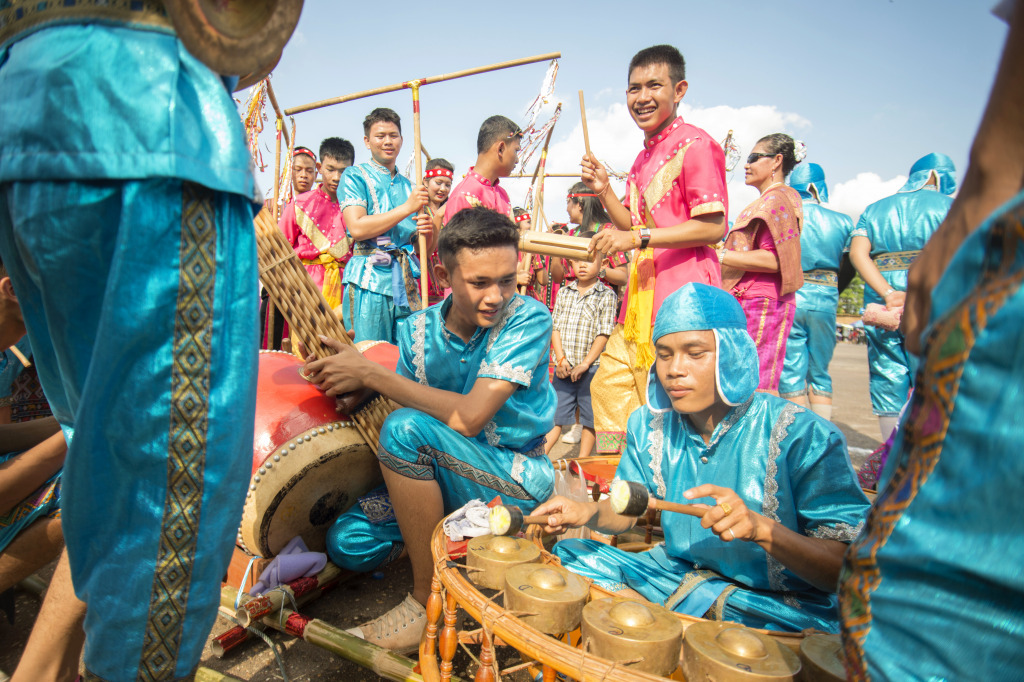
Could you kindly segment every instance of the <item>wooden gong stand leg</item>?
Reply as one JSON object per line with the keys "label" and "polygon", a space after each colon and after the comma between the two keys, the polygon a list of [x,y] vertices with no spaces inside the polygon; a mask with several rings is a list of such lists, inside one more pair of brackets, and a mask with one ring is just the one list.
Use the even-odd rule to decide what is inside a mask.
{"label": "wooden gong stand leg", "polygon": [[474,682],[496,682],[494,671],[494,658],[493,639],[488,627],[483,627],[482,632],[480,659],[480,664],[474,678]]}
{"label": "wooden gong stand leg", "polygon": [[542,678],[543,682],[555,682],[556,678],[556,672],[553,668],[546,664],[544,664],[542,668]]}
{"label": "wooden gong stand leg", "polygon": [[445,594],[443,613],[444,613],[444,626],[441,630],[439,638],[439,652],[441,656],[440,673],[441,682],[449,682],[452,675],[453,661],[457,645],[457,635],[455,626],[457,605],[455,596],[450,591]]}
{"label": "wooden gong stand leg", "polygon": [[426,604],[426,611],[427,623],[423,640],[420,647],[419,659],[421,674],[425,682],[437,682],[440,678],[436,655],[437,649],[438,629],[437,624],[441,616],[442,607],[441,588],[441,582],[435,566],[435,570],[431,583],[431,591]]}

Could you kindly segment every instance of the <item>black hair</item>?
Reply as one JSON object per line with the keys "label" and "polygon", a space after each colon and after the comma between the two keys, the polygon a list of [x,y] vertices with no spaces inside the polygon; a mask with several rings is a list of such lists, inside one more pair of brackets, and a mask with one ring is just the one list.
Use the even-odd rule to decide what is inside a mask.
{"label": "black hair", "polygon": [[392,108],[374,108],[365,118],[363,123],[364,135],[368,137],[371,127],[376,123],[385,122],[395,124],[401,134],[401,120],[398,114]]}
{"label": "black hair", "polygon": [[567,234],[568,230],[567,229],[568,225],[565,223],[551,223],[551,232],[558,234]]}
{"label": "black hair", "polygon": [[782,154],[782,167],[783,175],[787,176],[799,162],[795,157],[795,143],[792,137],[783,133],[775,133],[763,137],[758,140],[757,144],[764,144],[768,153],[775,155]]}
{"label": "black hair", "polygon": [[523,132],[519,126],[509,118],[499,115],[495,115],[486,119],[482,124],[478,133],[477,148],[478,154],[484,153],[497,142],[514,137],[521,136]]}
{"label": "black hair", "polygon": [[513,207],[513,216],[516,218],[529,213],[527,210],[521,207]]}
{"label": "black hair", "polygon": [[576,236],[584,238],[591,238],[595,236],[596,232],[592,230],[587,230],[579,233]]}
{"label": "black hair", "polygon": [[441,261],[450,272],[455,268],[457,254],[465,249],[474,250],[505,246],[510,246],[517,250],[520,236],[519,231],[509,217],[486,207],[472,207],[460,211],[453,215],[440,234],[437,249]]}
{"label": "black hair", "polygon": [[661,44],[646,48],[636,53],[630,61],[627,80],[632,73],[634,69],[660,64],[668,65],[669,75],[673,84],[685,80],[685,61],[678,49],[670,45]]}
{"label": "black hair", "polygon": [[[612,222],[607,212],[604,208],[599,198],[595,196],[580,196],[569,199],[581,207],[582,215],[580,224],[581,228],[589,229],[598,224],[602,225],[606,223]],[[580,181],[570,187],[568,194],[593,194],[593,191]]]}
{"label": "black hair", "polygon": [[428,171],[437,168],[442,168],[451,172],[454,173],[454,167],[450,162],[443,158],[438,157],[429,159],[423,171]]}
{"label": "black hair", "polygon": [[319,148],[319,154],[321,162],[325,161],[328,157],[340,162],[354,163],[355,150],[351,142],[342,138],[336,137],[329,137],[322,141]]}

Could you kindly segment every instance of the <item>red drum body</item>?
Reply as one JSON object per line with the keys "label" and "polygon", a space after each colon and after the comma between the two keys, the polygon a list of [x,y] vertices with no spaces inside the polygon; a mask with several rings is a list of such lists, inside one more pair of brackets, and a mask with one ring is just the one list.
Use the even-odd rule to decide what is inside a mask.
{"label": "red drum body", "polygon": [[[301,536],[311,551],[324,551],[327,530],[336,518],[356,502],[358,498],[382,482],[378,460],[350,420],[335,412],[335,401],[298,375],[303,363],[292,354],[276,351],[260,351],[252,471],[236,543],[247,553],[271,558],[295,536]],[[376,346],[371,354],[378,363],[394,369],[397,353],[393,346]]]}

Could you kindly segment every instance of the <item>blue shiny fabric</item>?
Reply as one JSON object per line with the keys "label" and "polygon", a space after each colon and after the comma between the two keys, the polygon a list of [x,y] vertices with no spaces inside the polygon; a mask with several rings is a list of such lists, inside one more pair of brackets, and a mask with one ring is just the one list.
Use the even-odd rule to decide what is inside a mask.
{"label": "blue shiny fabric", "polygon": [[[922,188],[915,191],[901,191],[868,206],[862,214],[852,236],[865,236],[871,243],[871,258],[888,253],[920,250],[945,218],[953,199],[942,192],[928,189],[922,184]],[[900,332],[867,327],[868,352],[871,402],[874,414],[881,416],[898,416],[912,386],[913,361],[903,348],[903,338]],[[908,270],[891,270],[880,272],[892,288],[898,291],[906,291]],[[884,304],[882,297],[869,286],[864,288],[864,303]]]}
{"label": "blue shiny fabric", "polygon": [[[759,392],[731,410],[717,426],[707,445],[685,414],[655,412],[643,405],[629,417],[627,445],[615,477],[642,483],[652,495],[672,502],[689,503],[682,495],[687,489],[707,483],[734,489],[749,508],[805,535],[847,542],[856,536],[868,506],[847,457],[845,438],[833,425],[791,402]],[[808,627],[837,631],[836,595],[823,593],[794,574],[752,542],[723,542],[709,529],[701,528],[700,519],[681,514],[662,515],[665,545],[646,554],[623,557],[621,550],[578,541],[559,542],[554,549],[568,569],[591,578],[608,589],[634,588],[652,600],[689,615],[730,619],[757,627],[795,631]]]}
{"label": "blue shiny fabric", "polygon": [[921,158],[912,165],[907,182],[898,192],[914,192],[924,187],[933,173],[938,178],[938,191],[943,194],[949,196],[956,191],[956,171],[954,163],[949,156],[939,153],[931,153]]}
{"label": "blue shiny fabric", "polygon": [[807,163],[798,165],[791,173],[788,179],[788,184],[800,194],[801,198],[813,200],[815,198],[811,191],[812,186],[817,194],[819,203],[828,203],[828,190],[825,175],[821,166],[815,163]]}
{"label": "blue shiny fabric", "polygon": [[[796,315],[787,341],[785,358],[778,391],[782,397],[792,397],[804,394],[808,387],[817,395],[832,396],[832,384],[828,369],[835,347],[835,324],[839,293],[837,287],[806,281],[796,293]],[[848,249],[854,225],[849,216],[819,205],[812,198],[803,200],[804,227],[801,233],[801,267],[803,271],[824,270],[838,272],[843,253]]]}
{"label": "blue shiny fabric", "polygon": [[[381,430],[379,456],[383,465],[409,478],[436,480],[441,490],[446,515],[474,498],[489,501],[499,494],[505,503],[530,510],[553,493],[554,470],[543,450],[544,435],[553,427],[556,399],[547,372],[552,322],[546,306],[532,298],[516,295],[508,303],[502,317],[491,329],[479,328],[468,343],[447,331],[443,323],[454,301],[451,295],[441,304],[413,314],[399,325],[398,344],[400,352],[397,374],[442,390],[468,394],[478,378],[491,377],[520,385],[477,436],[468,439],[441,422],[421,412],[406,408],[390,413]],[[395,521],[378,524],[365,523],[361,509],[353,508],[339,516],[329,536],[329,553],[343,562],[369,571],[389,557],[398,526]],[[342,532],[352,527],[354,534]]]}
{"label": "blue shiny fabric", "polygon": [[[357,205],[365,209],[368,215],[379,215],[398,207],[407,200],[412,191],[412,183],[400,173],[393,174],[371,158],[368,162],[349,167],[342,175],[338,192],[341,209]],[[376,303],[389,309],[388,319],[394,321],[408,315],[410,311],[407,301],[402,304],[404,298],[403,279],[398,261],[394,259],[387,265],[371,263],[371,256],[354,254],[344,269],[343,283],[380,295],[387,299]],[[398,247],[408,255],[413,276],[418,278],[420,273],[418,259],[414,256],[417,237],[415,214],[411,214],[377,238],[354,243],[354,249],[375,249],[386,244],[386,248]],[[351,303],[346,295],[344,308],[349,329],[354,329],[358,340],[380,340],[395,343],[394,335],[380,336],[387,324],[381,325],[371,318],[372,312],[357,306],[359,314],[353,317]],[[378,328],[374,336],[360,330],[365,323]]]}
{"label": "blue shiny fabric", "polygon": [[[734,296],[719,288],[699,283],[686,283],[666,298],[658,312],[652,332],[652,342],[656,343],[661,337],[671,333],[696,330],[713,330],[715,335],[717,364],[716,378],[718,393],[728,405],[733,406],[742,403],[756,390],[759,380],[758,360],[756,347],[748,332],[746,316]],[[672,410],[671,400],[661,387],[652,365],[648,378],[647,404],[660,411]]]}
{"label": "blue shiny fabric", "polygon": [[847,669],[858,679],[921,680],[1019,680],[1024,664],[1024,502],[1019,489],[1024,476],[1024,434],[1019,411],[1024,397],[1024,349],[1020,341],[1024,328],[1024,191],[1000,209],[962,243],[932,293],[930,322],[922,337],[925,351],[915,393],[893,444],[879,488],[880,492],[861,536],[855,541],[845,562],[841,589]]}
{"label": "blue shiny fabric", "polygon": [[254,414],[258,307],[252,197],[255,186],[243,131],[234,103],[219,77],[193,58],[172,35],[96,24],[42,29],[7,47],[0,60],[0,250],[21,301],[41,383],[70,444],[63,475],[63,526],[76,594],[87,602],[85,667],[102,679],[178,679],[193,673],[219,605],[219,584],[230,558],[248,478]]}
{"label": "blue shiny fabric", "polygon": [[367,572],[386,566],[399,557],[405,546],[399,527],[392,513],[383,518],[370,518],[364,508],[364,501],[387,500],[386,486],[380,486],[339,516],[328,530],[326,541],[326,552],[333,563],[347,570],[358,572]]}
{"label": "blue shiny fabric", "polygon": [[355,286],[347,286],[344,290],[342,300],[342,318],[345,329],[355,331],[354,342],[371,341],[382,341],[393,342],[397,337],[399,324],[408,317],[411,312],[408,306],[396,306],[392,296],[368,290]]}

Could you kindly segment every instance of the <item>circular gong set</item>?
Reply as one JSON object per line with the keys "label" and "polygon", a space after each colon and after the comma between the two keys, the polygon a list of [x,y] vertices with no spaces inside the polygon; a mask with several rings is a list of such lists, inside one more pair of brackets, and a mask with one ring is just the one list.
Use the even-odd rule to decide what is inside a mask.
{"label": "circular gong set", "polygon": [[[525,661],[533,661],[548,681],[558,673],[575,680],[614,680],[626,682],[665,679],[737,682],[805,680],[811,682],[834,682],[844,679],[838,636],[789,634],[781,637],[735,623],[714,621],[684,616],[645,601],[609,594],[559,565],[557,559],[530,541],[517,537],[485,535],[468,541],[464,566],[452,560],[442,528],[439,524],[431,543],[436,568],[427,620],[436,623],[444,611],[444,628],[439,632],[428,627],[425,644],[421,646],[420,661],[426,679],[432,679],[428,672],[450,666],[455,647],[438,644],[457,640],[453,625],[458,606],[484,626],[480,661],[494,661],[493,642],[499,641],[520,651]],[[444,651],[439,668],[436,651]]]}

